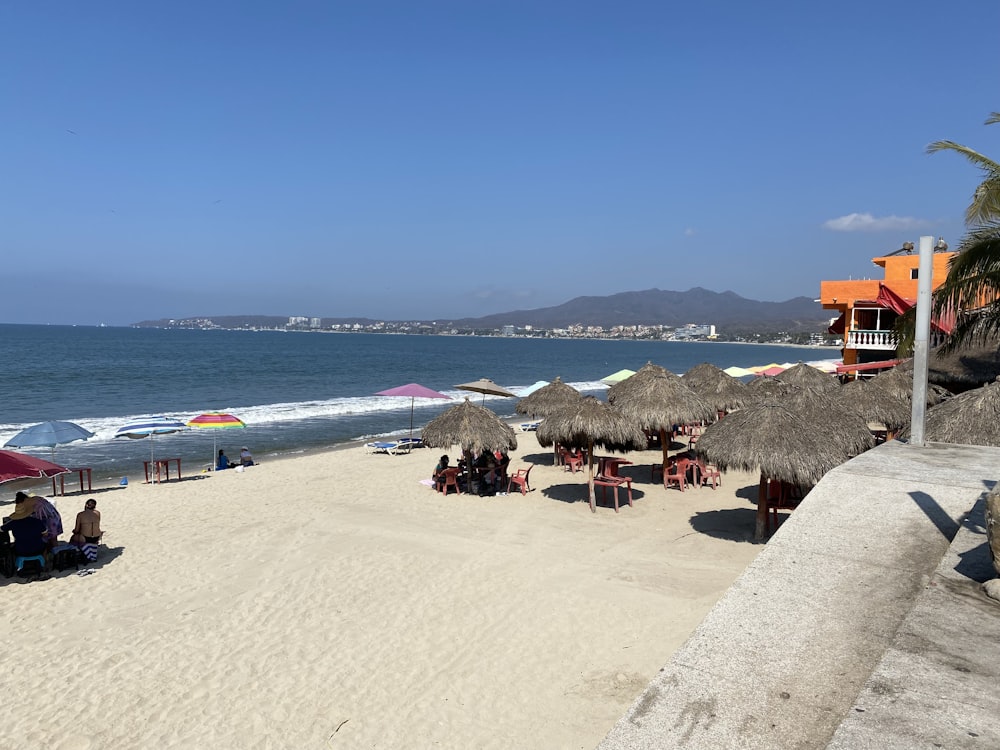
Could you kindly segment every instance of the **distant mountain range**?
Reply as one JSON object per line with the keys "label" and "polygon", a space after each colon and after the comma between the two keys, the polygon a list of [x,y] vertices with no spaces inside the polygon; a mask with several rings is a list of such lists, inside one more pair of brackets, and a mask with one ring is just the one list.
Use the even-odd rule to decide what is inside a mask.
{"label": "distant mountain range", "polygon": [[[782,302],[764,302],[747,299],[729,291],[719,293],[697,287],[684,292],[654,289],[603,296],[578,297],[558,306],[493,314],[476,318],[440,319],[433,321],[436,328],[444,326],[465,329],[499,328],[508,325],[541,328],[562,328],[574,325],[611,327],[621,325],[652,325],[681,326],[690,323],[715,325],[719,332],[734,334],[765,331],[809,332],[824,330],[832,315],[811,298],[801,296]],[[242,316],[203,316],[171,321],[166,319],[145,321],[134,324],[141,327],[162,327],[184,325],[212,324],[221,327],[277,327],[287,323],[287,317],[246,315]],[[378,322],[420,324],[432,321],[377,321],[369,318],[322,318],[322,325],[371,325]]]}

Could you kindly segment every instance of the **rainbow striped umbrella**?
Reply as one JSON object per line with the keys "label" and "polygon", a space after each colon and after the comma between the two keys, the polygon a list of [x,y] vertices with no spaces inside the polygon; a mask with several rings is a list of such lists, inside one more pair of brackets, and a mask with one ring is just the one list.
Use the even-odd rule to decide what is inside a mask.
{"label": "rainbow striped umbrella", "polygon": [[217,457],[216,446],[216,435],[215,430],[222,429],[241,429],[247,426],[242,420],[235,416],[227,413],[219,412],[207,412],[193,418],[187,422],[187,426],[198,428],[207,428],[213,430],[213,452],[212,467],[216,466]]}

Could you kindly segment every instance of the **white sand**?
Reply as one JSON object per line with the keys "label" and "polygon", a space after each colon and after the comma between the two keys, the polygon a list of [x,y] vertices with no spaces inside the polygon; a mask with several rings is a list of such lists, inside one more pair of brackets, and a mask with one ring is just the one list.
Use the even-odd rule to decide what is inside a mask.
{"label": "white sand", "polygon": [[[138,483],[93,493],[102,512],[106,546],[92,576],[66,571],[29,584],[1,578],[4,718],[0,725],[0,748],[593,748],[761,548],[750,543],[755,507],[744,498],[757,477],[728,473],[722,489],[670,490],[649,483],[649,467],[659,453],[632,454],[636,501],[616,515],[609,505],[590,513],[584,475],[558,469],[531,434],[521,434],[511,468],[534,462],[531,493],[504,497],[443,496],[422,484],[442,451],[425,449],[401,456],[369,454],[359,447],[151,486]],[[84,495],[57,499],[67,528],[82,507]]]}

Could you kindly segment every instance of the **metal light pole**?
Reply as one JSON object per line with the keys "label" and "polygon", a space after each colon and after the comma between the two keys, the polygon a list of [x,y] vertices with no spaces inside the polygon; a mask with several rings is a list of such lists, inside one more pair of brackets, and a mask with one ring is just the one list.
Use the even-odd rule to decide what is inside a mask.
{"label": "metal light pole", "polygon": [[933,273],[933,236],[920,236],[919,242],[918,289],[916,308],[911,422],[910,431],[911,436],[910,444],[920,446],[925,446],[925,419],[928,379],[928,348],[931,312],[931,300]]}

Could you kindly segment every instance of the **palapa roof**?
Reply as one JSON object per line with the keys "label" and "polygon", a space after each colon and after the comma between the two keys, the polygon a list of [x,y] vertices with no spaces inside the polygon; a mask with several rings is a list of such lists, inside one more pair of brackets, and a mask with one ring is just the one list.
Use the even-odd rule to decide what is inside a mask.
{"label": "palapa roof", "polygon": [[475,452],[483,450],[499,450],[508,451],[517,448],[517,441],[513,428],[504,422],[491,410],[470,402],[467,397],[462,403],[450,408],[433,419],[422,429],[422,441],[426,446],[446,448],[459,444],[464,450]]}
{"label": "palapa roof", "polygon": [[[1000,379],[988,385],[959,394],[929,409],[926,414],[924,434],[926,440],[949,443],[1000,447]],[[909,429],[903,435],[909,437]]]}
{"label": "palapa roof", "polygon": [[758,376],[746,384],[748,396],[747,404],[756,404],[779,398],[797,389],[799,387],[770,376]]}
{"label": "palapa roof", "polygon": [[805,388],[796,388],[782,396],[776,400],[803,418],[817,436],[834,444],[848,456],[858,455],[874,446],[874,437],[868,427],[868,421],[855,411],[848,408],[838,399],[822,391]]}
{"label": "palapa roof", "polygon": [[763,476],[801,486],[812,486],[829,471],[847,460],[850,456],[843,450],[817,433],[807,420],[784,404],[769,402],[744,408],[730,414],[707,428],[697,443],[697,452],[723,469],[735,468],[746,471],[760,471]]}
{"label": "palapa roof", "polygon": [[683,383],[693,390],[710,404],[717,411],[727,411],[744,405],[750,401],[746,386],[743,382],[735,378],[716,366],[709,363],[701,363],[688,370],[682,377]]}
{"label": "palapa roof", "polygon": [[780,374],[779,379],[784,382],[799,386],[827,391],[838,389],[839,383],[835,376],[823,372],[809,365],[800,362]]}
{"label": "palapa roof", "polygon": [[547,416],[550,412],[555,411],[578,400],[582,396],[576,389],[561,381],[561,378],[557,376],[553,381],[518,401],[515,407],[515,411],[520,414],[528,414],[543,417]]}
{"label": "palapa roof", "polygon": [[[905,369],[902,365],[882,373],[871,379],[871,384],[886,391],[892,396],[905,400],[908,404],[912,403],[913,369]],[[927,406],[933,406],[951,397],[951,393],[942,386],[929,382],[927,392]]]}
{"label": "palapa roof", "polygon": [[889,430],[896,431],[910,423],[911,414],[911,402],[909,398],[904,398],[889,389],[880,387],[874,384],[874,380],[857,379],[844,384],[832,396],[846,408],[855,412],[868,422],[882,423]]}
{"label": "palapa roof", "polygon": [[539,444],[546,448],[556,443],[572,447],[585,447],[592,444],[611,450],[621,451],[645,448],[647,444],[646,435],[635,422],[629,420],[613,407],[591,396],[583,396],[575,403],[549,414],[539,426],[536,435]]}
{"label": "palapa roof", "polygon": [[[676,376],[652,372],[625,391],[616,394],[613,404],[620,413],[645,430],[670,429],[673,425],[699,421],[711,421],[717,417],[717,409]],[[638,373],[630,380],[640,377]]]}
{"label": "palapa roof", "polygon": [[[1000,374],[1000,347],[996,341],[987,344],[966,346],[956,351],[945,354],[936,349],[930,352],[928,358],[928,381],[956,392],[981,386],[995,380]],[[895,369],[910,373],[912,378],[913,360],[900,365]]]}
{"label": "palapa roof", "polygon": [[680,380],[680,377],[661,366],[649,362],[632,376],[613,385],[609,389],[607,395],[607,402],[613,404],[622,395],[641,388],[644,381],[652,377],[660,376]]}

